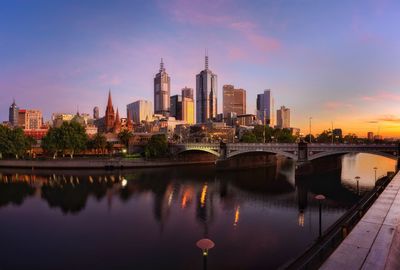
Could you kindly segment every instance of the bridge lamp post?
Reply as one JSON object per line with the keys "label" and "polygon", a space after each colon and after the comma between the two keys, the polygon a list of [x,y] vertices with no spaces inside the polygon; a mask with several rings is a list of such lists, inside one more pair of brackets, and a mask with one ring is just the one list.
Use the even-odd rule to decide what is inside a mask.
{"label": "bridge lamp post", "polygon": [[202,250],[203,258],[203,268],[206,269],[207,269],[207,261],[208,251],[214,247],[215,245],[215,243],[211,240],[207,238],[204,238],[200,240],[196,243],[196,246],[200,248]]}
{"label": "bridge lamp post", "polygon": [[379,168],[375,167],[372,169],[374,169],[375,177],[375,185],[376,187],[377,175],[377,169]]}
{"label": "bridge lamp post", "polygon": [[318,195],[316,195],[315,198],[318,202],[319,206],[319,238],[321,238],[322,234],[322,201],[326,199],[326,197],[324,195],[320,194]]}
{"label": "bridge lamp post", "polygon": [[311,123],[312,117],[309,117],[309,141],[311,144]]}
{"label": "bridge lamp post", "polygon": [[356,176],[355,179],[357,183],[357,195],[359,195],[359,181],[360,177],[358,176]]}

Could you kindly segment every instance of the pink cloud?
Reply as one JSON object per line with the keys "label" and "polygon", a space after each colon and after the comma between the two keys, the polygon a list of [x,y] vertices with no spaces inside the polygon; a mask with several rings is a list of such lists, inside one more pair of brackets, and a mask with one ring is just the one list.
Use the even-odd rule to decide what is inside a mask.
{"label": "pink cloud", "polygon": [[353,104],[337,101],[329,101],[323,104],[323,108],[329,110],[346,109],[350,109],[354,107]]}
{"label": "pink cloud", "polygon": [[161,8],[172,14],[172,19],[180,23],[204,26],[210,26],[222,28],[233,31],[241,36],[236,39],[244,48],[241,49],[235,48],[227,52],[231,59],[241,59],[245,50],[250,51],[255,58],[260,59],[260,55],[255,53],[262,53],[261,58],[265,58],[265,53],[273,52],[281,48],[281,42],[276,38],[268,35],[261,32],[260,27],[253,21],[232,15],[227,8],[230,4],[223,0],[217,1],[190,1],[176,0],[165,4],[164,2],[160,2]]}
{"label": "pink cloud", "polygon": [[396,101],[400,101],[400,94],[386,91],[380,91],[375,95],[369,96],[365,96],[361,97],[362,100],[367,101],[387,100]]}

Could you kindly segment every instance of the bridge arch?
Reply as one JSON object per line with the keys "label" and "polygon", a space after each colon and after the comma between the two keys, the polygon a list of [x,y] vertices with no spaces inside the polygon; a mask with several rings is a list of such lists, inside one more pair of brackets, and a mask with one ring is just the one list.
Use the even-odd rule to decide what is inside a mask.
{"label": "bridge arch", "polygon": [[227,155],[227,159],[240,155],[250,153],[265,153],[281,155],[292,159],[295,160],[297,160],[297,156],[296,154],[278,150],[267,149],[269,150],[263,149],[251,149],[249,150],[242,150],[234,151],[230,153]]}
{"label": "bridge arch", "polygon": [[217,157],[220,157],[220,153],[214,150],[205,148],[191,148],[187,149],[183,149],[177,152],[176,154],[178,155],[184,153],[197,151],[210,153],[211,154]]}
{"label": "bridge arch", "polygon": [[348,150],[328,151],[326,151],[314,154],[308,156],[308,160],[310,161],[328,156],[337,155],[342,155],[352,153],[358,154],[359,153],[371,154],[388,158],[395,160],[399,159],[398,158],[397,153],[396,155],[385,152],[370,150],[362,150],[358,149],[356,150],[348,149]]}

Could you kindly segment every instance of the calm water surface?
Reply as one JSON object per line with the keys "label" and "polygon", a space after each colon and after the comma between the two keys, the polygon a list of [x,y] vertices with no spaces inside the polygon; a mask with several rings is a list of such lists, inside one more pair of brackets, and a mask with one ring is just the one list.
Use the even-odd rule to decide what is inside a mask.
{"label": "calm water surface", "polygon": [[374,184],[374,166],[378,167],[377,176],[394,170],[395,161],[370,155],[344,155],[341,169],[322,174],[295,178],[295,166],[291,161],[279,162],[275,168],[226,172],[217,172],[211,167],[203,166],[106,172],[94,171],[32,171],[0,170],[0,269],[203,269],[204,263],[201,251],[195,246],[198,240],[206,237],[212,239],[216,245],[209,253],[206,269],[274,269],[303,252],[318,236],[318,206],[314,199],[315,194],[324,193],[327,198],[323,206],[323,228],[327,228],[357,201],[354,177],[360,176],[361,191],[369,190]]}

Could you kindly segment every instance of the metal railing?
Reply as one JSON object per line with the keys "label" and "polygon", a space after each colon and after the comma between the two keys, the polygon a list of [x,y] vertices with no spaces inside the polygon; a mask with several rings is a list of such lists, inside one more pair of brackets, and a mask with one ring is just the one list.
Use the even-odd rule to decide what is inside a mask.
{"label": "metal railing", "polygon": [[377,180],[375,188],[363,196],[358,203],[351,208],[338,220],[325,231],[323,235],[319,238],[299,257],[291,261],[280,267],[280,269],[299,269],[303,270],[318,269],[323,263],[345,238],[361,219],[380,194],[390,182],[394,175],[383,176],[384,177]]}

